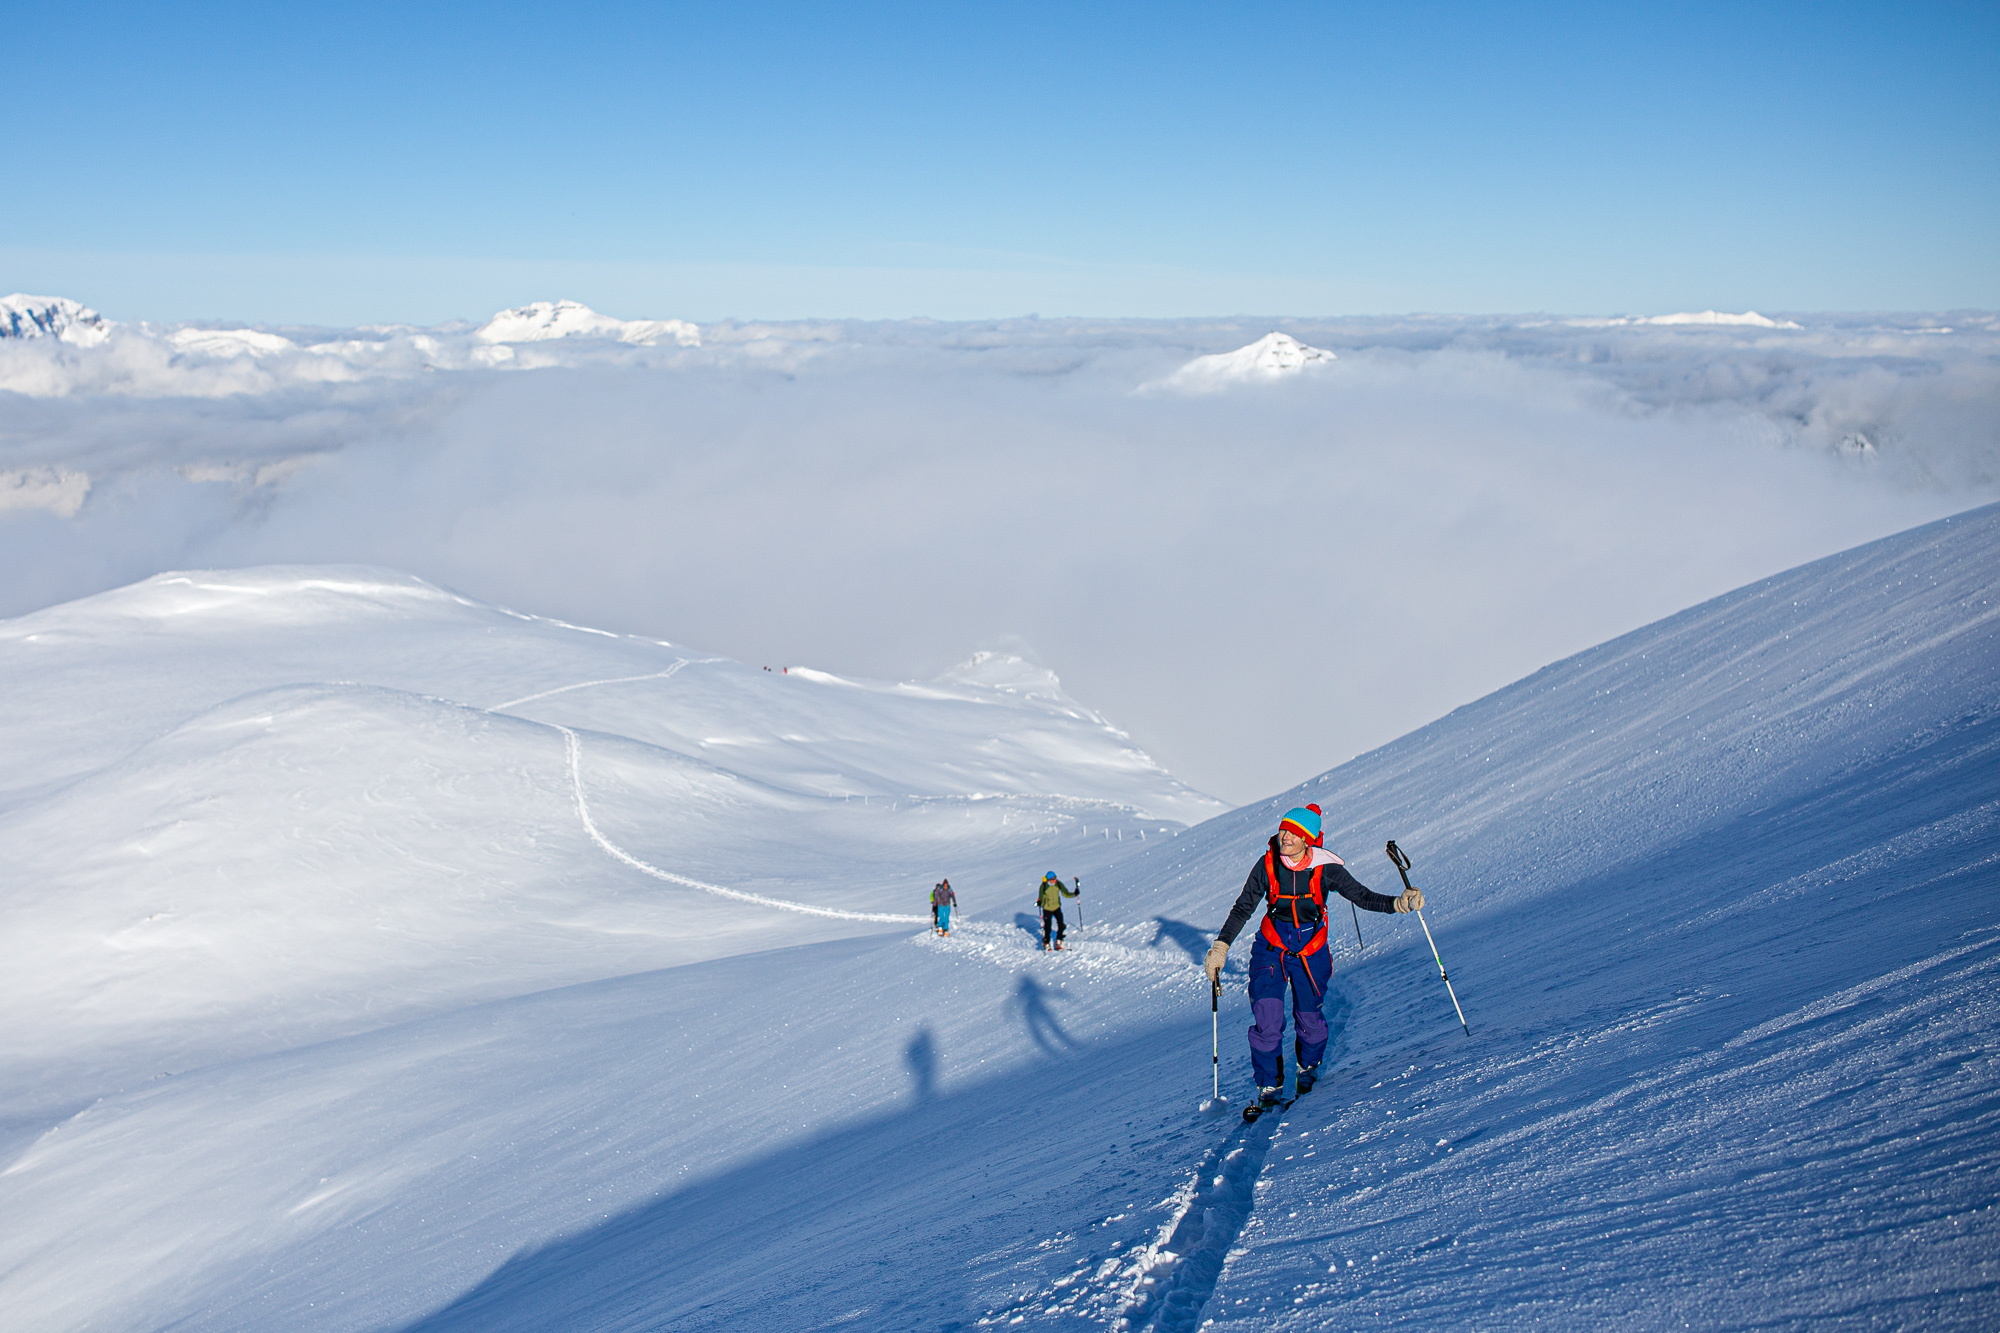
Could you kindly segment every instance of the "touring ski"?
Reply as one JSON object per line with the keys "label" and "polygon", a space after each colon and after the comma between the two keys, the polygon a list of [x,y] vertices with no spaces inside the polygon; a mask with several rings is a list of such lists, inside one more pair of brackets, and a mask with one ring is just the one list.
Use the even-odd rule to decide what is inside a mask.
{"label": "touring ski", "polygon": [[1302,1097],[1310,1092],[1317,1080],[1309,1080],[1306,1086],[1295,1093],[1292,1097],[1268,1103],[1257,1101],[1245,1106],[1242,1113],[1245,1123],[1253,1123],[1267,1112],[1288,1110]]}

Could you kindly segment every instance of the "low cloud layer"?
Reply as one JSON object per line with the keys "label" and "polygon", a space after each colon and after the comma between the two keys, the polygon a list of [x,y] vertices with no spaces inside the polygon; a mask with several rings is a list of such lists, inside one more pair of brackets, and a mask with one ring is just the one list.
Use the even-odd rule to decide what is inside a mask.
{"label": "low cloud layer", "polygon": [[[0,339],[0,611],[7,616],[177,567],[334,560],[382,563],[537,613],[673,639],[750,660],[896,678],[936,674],[980,646],[1025,646],[1191,783],[1240,802],[1293,783],[1576,649],[1777,569],[1993,498],[2000,487],[2000,331],[1991,315],[1791,319],[1801,325],[1483,319],[719,325],[639,343],[595,335],[496,345],[473,328],[196,330],[120,325],[93,347],[47,338]],[[1302,371],[1175,391],[1173,375],[1194,357],[1236,350],[1275,330],[1336,354]]]}

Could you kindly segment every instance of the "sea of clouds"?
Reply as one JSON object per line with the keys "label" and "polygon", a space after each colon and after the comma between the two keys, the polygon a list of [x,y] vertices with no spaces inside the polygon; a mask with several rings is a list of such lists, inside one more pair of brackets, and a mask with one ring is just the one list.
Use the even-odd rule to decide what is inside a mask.
{"label": "sea of clouds", "polygon": [[[331,561],[387,564],[519,609],[675,640],[744,659],[895,679],[933,675],[980,647],[1008,647],[1039,659],[1190,783],[1245,802],[1326,768],[1570,652],[1760,576],[2000,496],[2000,317],[1975,312],[1659,322],[1551,317],[719,324],[616,320],[548,305],[488,325],[248,330],[99,323],[0,343],[0,617],[178,568]],[[1188,366],[1277,332],[1304,346],[1254,360]]]}

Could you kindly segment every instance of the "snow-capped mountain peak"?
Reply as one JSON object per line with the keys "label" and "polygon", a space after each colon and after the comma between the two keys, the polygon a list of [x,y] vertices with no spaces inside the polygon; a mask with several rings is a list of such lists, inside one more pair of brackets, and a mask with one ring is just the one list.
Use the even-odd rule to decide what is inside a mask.
{"label": "snow-capped mountain peak", "polygon": [[16,293],[0,299],[0,339],[53,337],[76,346],[94,346],[110,338],[111,323],[96,311],[72,299]]}
{"label": "snow-capped mountain peak", "polygon": [[1188,362],[1161,383],[1161,387],[1197,392],[1210,391],[1241,383],[1279,380],[1337,360],[1335,353],[1301,343],[1284,333],[1274,331],[1259,340],[1230,352],[1201,356]]}
{"label": "snow-capped mountain peak", "polygon": [[651,345],[666,337],[682,346],[699,346],[699,327],[682,320],[623,320],[599,313],[578,302],[566,299],[540,302],[498,312],[474,336],[486,343],[540,342],[567,338],[609,338],[630,344]]}

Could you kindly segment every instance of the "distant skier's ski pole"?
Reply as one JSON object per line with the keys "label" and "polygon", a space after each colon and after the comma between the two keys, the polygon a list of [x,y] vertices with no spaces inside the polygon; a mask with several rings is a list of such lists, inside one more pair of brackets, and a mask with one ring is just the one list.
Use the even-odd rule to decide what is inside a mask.
{"label": "distant skier's ski pole", "polygon": [[1219,977],[1212,982],[1212,1079],[1213,1085],[1211,1106],[1219,1101],[1219,998],[1220,988]]}
{"label": "distant skier's ski pole", "polygon": [[1080,935],[1084,925],[1084,919],[1080,900],[1081,888],[1080,877],[1074,877],[1072,881],[1076,889],[1078,918],[1077,928]]}
{"label": "distant skier's ski pole", "polygon": [[[1422,912],[1418,911],[1417,916],[1432,950],[1434,959],[1439,967],[1441,976],[1465,1032],[1469,1037],[1469,1028],[1436,947]],[[1393,839],[1386,844],[1386,852],[1397,868],[1407,890],[1414,889],[1407,874],[1412,862],[1397,846]]]}

